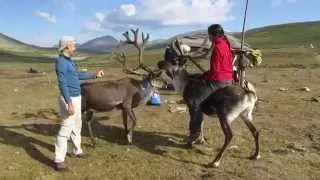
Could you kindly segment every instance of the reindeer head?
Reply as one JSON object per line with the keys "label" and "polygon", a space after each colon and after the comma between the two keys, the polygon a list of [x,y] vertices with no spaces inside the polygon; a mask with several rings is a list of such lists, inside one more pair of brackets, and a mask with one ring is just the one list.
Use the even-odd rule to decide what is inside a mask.
{"label": "reindeer head", "polygon": [[172,44],[166,49],[165,56],[165,60],[161,61],[158,62],[158,68],[164,72],[164,76],[162,76],[162,80],[166,81],[167,84],[173,85],[174,89],[179,92],[183,92],[182,91],[185,85],[188,74],[184,67],[189,57],[188,52],[190,51],[190,47],[186,45],[180,44],[178,40],[176,40],[172,42]]}
{"label": "reindeer head", "polygon": [[165,53],[164,61],[169,62],[173,65],[177,65],[182,66],[187,62],[187,58],[188,54],[189,53],[191,49],[190,46],[183,44],[182,44],[177,40],[179,39],[176,39],[166,48]]}
{"label": "reindeer head", "polygon": [[188,45],[182,44],[176,39],[166,48],[165,53],[165,58],[163,61],[159,61],[158,64],[158,68],[165,71],[168,76],[172,78],[174,78],[172,76],[183,68],[186,63],[188,58],[189,58],[188,53],[189,53],[191,49]]}

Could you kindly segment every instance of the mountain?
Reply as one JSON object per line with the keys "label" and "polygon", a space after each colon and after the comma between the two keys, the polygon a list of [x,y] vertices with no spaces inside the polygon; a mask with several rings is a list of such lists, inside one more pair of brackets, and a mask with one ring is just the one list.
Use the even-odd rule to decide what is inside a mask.
{"label": "mountain", "polygon": [[119,42],[118,40],[111,36],[102,36],[104,37],[99,37],[88,41],[82,44],[78,47],[78,49],[87,50],[92,52],[96,52],[100,53],[105,52],[109,52],[117,46]]}
{"label": "mountain", "polygon": [[[58,51],[56,47],[48,48],[41,47],[25,43],[10,37],[2,33],[0,33],[0,54],[3,55],[28,56],[26,57],[45,57],[54,58],[58,55]],[[83,50],[79,50],[76,55],[75,59],[83,59],[83,58],[88,56],[93,53],[91,53]]]}

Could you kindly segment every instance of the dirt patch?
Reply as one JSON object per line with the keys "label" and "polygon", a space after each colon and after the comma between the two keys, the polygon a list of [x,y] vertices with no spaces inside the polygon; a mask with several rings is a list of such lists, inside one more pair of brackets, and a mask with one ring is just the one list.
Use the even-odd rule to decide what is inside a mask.
{"label": "dirt patch", "polygon": [[59,118],[58,114],[55,109],[49,108],[47,109],[40,109],[36,112],[29,112],[21,114],[20,114],[16,112],[12,112],[11,115],[16,119],[43,119],[57,121],[59,120]]}
{"label": "dirt patch", "polygon": [[17,71],[13,70],[5,69],[0,69],[0,78],[7,79],[17,79],[30,78],[43,76],[43,74],[39,73],[30,73]]}

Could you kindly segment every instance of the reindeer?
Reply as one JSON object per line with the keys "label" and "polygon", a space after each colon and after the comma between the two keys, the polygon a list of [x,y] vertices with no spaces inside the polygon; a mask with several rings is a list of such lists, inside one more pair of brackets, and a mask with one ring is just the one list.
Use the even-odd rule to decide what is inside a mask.
{"label": "reindeer", "polygon": [[[93,115],[94,111],[102,112],[106,112],[110,111],[114,109],[118,109],[122,111],[123,124],[127,138],[128,143],[132,144],[133,130],[136,125],[136,117],[134,113],[133,108],[137,107],[141,104],[145,104],[152,94],[154,89],[150,81],[155,77],[152,72],[141,80],[137,80],[132,78],[127,77],[116,81],[111,81],[89,82],[81,84],[82,106],[82,112],[86,114],[86,121],[88,126],[89,132],[90,137],[93,145],[96,144],[92,130],[92,123]],[[128,129],[128,115],[130,119],[130,125]]]}
{"label": "reindeer", "polygon": [[189,110],[190,119],[189,124],[189,131],[190,133],[186,143],[187,148],[192,148],[192,145],[203,132],[202,130],[203,126],[203,114],[210,116],[216,115],[218,118],[225,137],[224,144],[214,160],[207,165],[210,166],[218,167],[222,158],[224,152],[232,139],[233,135],[231,127],[231,123],[238,117],[240,116],[251,132],[255,141],[255,152],[249,159],[260,159],[259,148],[259,133],[252,122],[252,113],[257,101],[257,94],[252,84],[246,81],[246,89],[236,85],[222,87],[213,92],[210,86],[210,83],[203,79],[200,74],[190,74],[184,69],[185,59],[184,52],[180,49],[180,45],[177,40],[171,47],[176,47],[174,49],[176,56],[171,59],[167,59],[158,63],[159,68],[165,70],[168,76],[172,79],[175,90],[181,93],[186,104]]}
{"label": "reindeer", "polygon": [[[128,143],[132,145],[133,131],[136,125],[136,117],[133,109],[137,107],[141,104],[145,104],[150,98],[154,90],[151,81],[155,78],[159,76],[160,74],[152,70],[142,63],[141,59],[142,57],[143,47],[148,39],[148,35],[146,39],[143,34],[143,40],[141,44],[138,43],[138,30],[133,31],[135,36],[134,40],[130,39],[127,32],[123,34],[127,39],[127,43],[135,45],[139,50],[139,67],[148,72],[141,81],[133,78],[126,77],[115,81],[106,81],[90,82],[86,82],[81,85],[82,105],[82,112],[86,114],[86,121],[88,126],[89,132],[90,137],[93,145],[96,144],[92,128],[92,122],[94,111],[103,112],[107,112],[112,110],[117,109],[121,110],[122,114],[124,128]],[[120,62],[124,62],[125,67],[126,69],[126,57],[124,53],[120,57],[124,59]],[[123,70],[131,74],[135,74],[135,71],[129,70],[127,71]],[[130,124],[128,128],[128,115]]]}

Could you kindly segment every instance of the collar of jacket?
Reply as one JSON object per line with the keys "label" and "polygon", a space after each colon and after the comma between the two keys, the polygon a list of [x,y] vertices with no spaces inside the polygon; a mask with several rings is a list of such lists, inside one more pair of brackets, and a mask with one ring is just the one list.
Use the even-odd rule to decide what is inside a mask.
{"label": "collar of jacket", "polygon": [[61,52],[60,56],[68,60],[72,61],[70,57],[67,56],[62,53]]}

